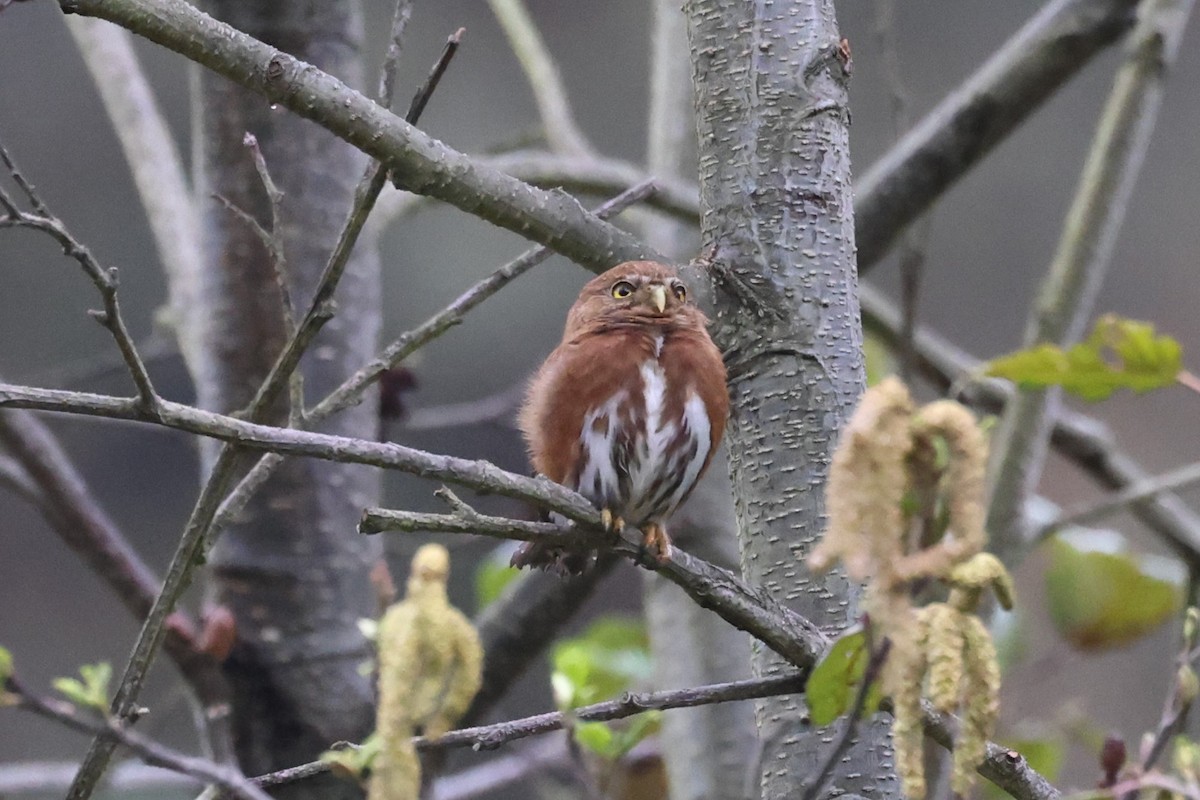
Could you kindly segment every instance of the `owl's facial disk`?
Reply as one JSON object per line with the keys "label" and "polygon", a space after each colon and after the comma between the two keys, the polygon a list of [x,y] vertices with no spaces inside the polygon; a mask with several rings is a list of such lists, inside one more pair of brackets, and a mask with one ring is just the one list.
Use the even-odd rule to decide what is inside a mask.
{"label": "owl's facial disk", "polygon": [[652,262],[627,262],[595,278],[584,287],[569,313],[564,338],[571,339],[587,329],[601,330],[615,326],[647,324],[656,326],[693,327],[703,328],[706,321],[700,311],[689,302],[687,289],[672,267]]}

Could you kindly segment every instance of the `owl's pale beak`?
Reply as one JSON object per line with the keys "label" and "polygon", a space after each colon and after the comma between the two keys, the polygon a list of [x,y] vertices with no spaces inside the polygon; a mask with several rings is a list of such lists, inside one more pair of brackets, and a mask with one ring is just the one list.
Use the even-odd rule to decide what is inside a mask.
{"label": "owl's pale beak", "polygon": [[650,296],[652,305],[657,309],[658,313],[663,313],[667,301],[666,294],[666,289],[663,285],[655,284],[649,287]]}

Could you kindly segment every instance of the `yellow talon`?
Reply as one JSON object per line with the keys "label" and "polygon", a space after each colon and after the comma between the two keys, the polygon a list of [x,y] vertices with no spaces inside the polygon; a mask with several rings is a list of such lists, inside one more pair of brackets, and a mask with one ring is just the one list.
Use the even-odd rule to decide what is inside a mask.
{"label": "yellow talon", "polygon": [[601,510],[601,522],[604,529],[609,532],[619,534],[625,529],[625,521],[620,517],[614,515],[611,509],[606,508]]}
{"label": "yellow talon", "polygon": [[642,526],[643,534],[643,549],[654,556],[659,564],[664,564],[670,560],[671,547],[670,540],[665,529],[659,522],[648,522]]}

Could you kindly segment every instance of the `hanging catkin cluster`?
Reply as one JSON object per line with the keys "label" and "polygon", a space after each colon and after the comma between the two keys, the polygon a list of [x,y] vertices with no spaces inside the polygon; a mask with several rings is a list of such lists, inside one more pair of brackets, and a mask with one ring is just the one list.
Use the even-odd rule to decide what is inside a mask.
{"label": "hanging catkin cluster", "polygon": [[[904,384],[891,377],[867,391],[844,431],[833,460],[827,492],[829,523],[825,536],[809,557],[810,568],[821,573],[840,560],[849,575],[868,584],[864,604],[875,632],[892,640],[892,650],[880,677],[885,692],[892,696],[896,715],[893,729],[897,768],[909,798],[925,797],[921,698],[926,695],[940,711],[960,713],[964,721],[955,749],[951,786],[961,795],[969,791],[998,712],[999,673],[994,644],[975,612],[984,588],[993,587],[1002,606],[1011,607],[1013,593],[1011,579],[998,560],[984,552],[986,442],[972,415],[958,403],[943,400],[917,409]],[[937,579],[950,588],[949,601],[914,609],[910,598],[915,585]]]}
{"label": "hanging catkin cluster", "polygon": [[378,636],[379,662],[379,702],[376,734],[379,750],[374,762],[369,785],[369,800],[418,800],[420,789],[420,768],[412,737],[420,732],[433,738],[447,732],[462,715],[481,686],[482,648],[477,633],[463,614],[449,604],[446,587],[449,565],[448,551],[438,544],[422,545],[414,557],[404,600],[391,606],[380,621]]}

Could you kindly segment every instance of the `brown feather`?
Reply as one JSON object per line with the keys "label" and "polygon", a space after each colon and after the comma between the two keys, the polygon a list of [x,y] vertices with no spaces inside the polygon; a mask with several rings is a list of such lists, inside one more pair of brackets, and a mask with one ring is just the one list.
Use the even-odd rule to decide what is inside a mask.
{"label": "brown feather", "polygon": [[[689,396],[697,395],[707,416],[708,439],[705,457],[695,479],[706,469],[723,433],[729,406],[722,355],[706,332],[706,318],[693,303],[675,293],[685,291],[673,268],[651,262],[626,262],[587,283],[569,312],[562,341],[533,377],[519,419],[535,471],[574,489],[587,462],[585,421],[593,415],[592,441],[613,442],[614,452],[636,456],[640,442],[628,439],[638,431],[645,433],[648,389],[642,366],[649,364],[662,376],[660,431],[671,423],[675,434],[666,440],[666,448],[690,446],[685,411]],[[674,501],[663,513],[626,521],[636,524],[652,523],[660,528],[664,518],[683,500],[695,485],[681,486],[684,474],[658,475],[652,485],[662,487]],[[526,547],[513,559],[516,564],[561,565],[561,552],[535,545]],[[616,419],[593,414],[621,391],[633,402],[620,403]],[[660,310],[655,303],[655,287],[666,287],[665,305]],[[614,287],[623,282],[630,283],[628,296],[616,297]],[[658,459],[672,464],[670,454],[658,454]],[[681,492],[670,494],[670,486],[678,486]],[[658,464],[653,453],[648,463]],[[684,469],[689,461],[680,455]],[[629,465],[617,464],[618,472]]]}

